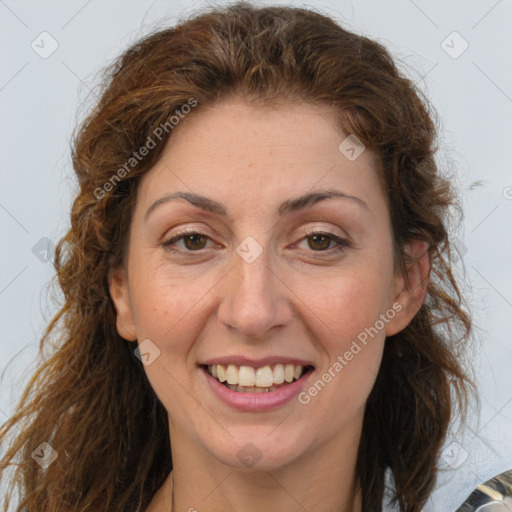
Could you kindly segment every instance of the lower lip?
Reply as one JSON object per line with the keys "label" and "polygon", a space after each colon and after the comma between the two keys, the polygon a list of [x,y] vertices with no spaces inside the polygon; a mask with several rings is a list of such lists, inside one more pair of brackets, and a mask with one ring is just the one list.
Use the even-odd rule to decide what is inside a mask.
{"label": "lower lip", "polygon": [[222,384],[216,379],[209,374],[206,368],[201,367],[208,383],[215,395],[223,402],[233,408],[241,411],[260,412],[264,412],[274,410],[292,401],[298,395],[313,372],[313,370],[309,370],[299,379],[288,385],[272,391],[259,393],[247,393],[234,391]]}

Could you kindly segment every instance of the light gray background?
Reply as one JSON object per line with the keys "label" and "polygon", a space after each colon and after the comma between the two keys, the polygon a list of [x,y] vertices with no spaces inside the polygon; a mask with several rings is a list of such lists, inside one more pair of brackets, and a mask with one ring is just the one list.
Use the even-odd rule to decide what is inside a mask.
{"label": "light gray background", "polygon": [[[426,511],[453,511],[477,484],[512,466],[512,345],[510,322],[512,315],[512,186],[511,158],[512,134],[512,0],[433,0],[359,1],[292,2],[292,5],[312,6],[332,15],[348,28],[383,42],[401,63],[400,67],[428,94],[441,117],[441,150],[438,156],[440,164],[454,174],[463,200],[465,215],[462,226],[454,233],[463,258],[458,264],[459,275],[466,269],[463,279],[477,329],[472,352],[481,396],[481,416],[471,415],[471,424],[462,432],[454,431],[448,440],[439,485]],[[91,104],[98,71],[135,40],[157,25],[161,27],[205,4],[164,1],[79,0],[37,2],[0,0],[0,112],[1,168],[0,203],[0,320],[3,331],[0,341],[0,369],[3,373],[0,396],[0,423],[12,414],[28,377],[35,364],[40,336],[56,310],[46,290],[54,269],[39,249],[45,236],[55,244],[69,226],[69,211],[75,188],[69,153],[70,136],[86,100]],[[59,46],[48,58],[42,58],[30,45],[42,52],[51,49],[51,40],[41,32],[48,32]]]}

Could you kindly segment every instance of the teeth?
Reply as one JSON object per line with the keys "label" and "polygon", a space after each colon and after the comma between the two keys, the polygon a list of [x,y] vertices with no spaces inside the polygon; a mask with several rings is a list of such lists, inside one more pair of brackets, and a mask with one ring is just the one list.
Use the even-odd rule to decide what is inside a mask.
{"label": "teeth", "polygon": [[[256,386],[261,387],[268,387],[272,386],[273,382],[273,373],[271,368],[268,365],[262,368],[258,368],[256,371]],[[242,365],[241,369],[244,367]]]}
{"label": "teeth", "polygon": [[[226,371],[224,366],[220,365],[216,365],[218,375],[217,377],[220,382],[225,382],[226,380]],[[211,368],[211,367],[212,366],[208,367]]]}
{"label": "teeth", "polygon": [[294,365],[290,364],[286,364],[284,368],[284,377],[286,382],[292,382],[294,377]]}
{"label": "teeth", "polygon": [[227,387],[234,391],[248,393],[263,393],[273,391],[279,388],[275,387],[277,386],[266,387],[268,388],[252,386],[254,387],[247,387],[239,385],[229,385],[228,383]]}
{"label": "teeth", "polygon": [[[257,378],[255,373],[254,368],[247,366],[241,366],[238,372],[238,385],[250,387],[254,386],[258,379]],[[261,386],[261,383],[257,383],[258,386]]]}
{"label": "teeth", "polygon": [[301,377],[304,367],[300,365],[286,364],[276,364],[273,368],[268,365],[259,368],[243,365],[239,367],[233,364],[226,365],[208,365],[208,372],[215,378],[221,382],[227,382],[227,386],[234,390],[239,390],[238,388],[252,389],[244,392],[257,392],[256,388],[263,388],[271,390],[276,389],[274,385],[280,385],[284,383],[290,383]]}
{"label": "teeth", "polygon": [[238,369],[233,365],[231,364],[227,366],[226,374],[227,382],[227,383],[232,385],[237,384],[238,384]]}
{"label": "teeth", "polygon": [[273,375],[273,380],[274,384],[282,384],[284,381],[284,368],[282,364],[276,364],[274,368]]}

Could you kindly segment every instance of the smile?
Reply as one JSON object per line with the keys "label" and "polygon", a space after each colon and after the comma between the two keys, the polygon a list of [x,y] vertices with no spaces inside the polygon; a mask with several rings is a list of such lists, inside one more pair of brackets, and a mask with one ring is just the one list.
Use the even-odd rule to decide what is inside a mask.
{"label": "smile", "polygon": [[204,365],[207,372],[219,382],[228,388],[233,391],[244,393],[264,393],[274,391],[286,386],[300,379],[308,370],[313,369],[311,366],[306,366],[290,364],[283,364],[267,365],[260,367],[255,367],[244,365],[227,364],[229,365],[215,364],[213,365]]}

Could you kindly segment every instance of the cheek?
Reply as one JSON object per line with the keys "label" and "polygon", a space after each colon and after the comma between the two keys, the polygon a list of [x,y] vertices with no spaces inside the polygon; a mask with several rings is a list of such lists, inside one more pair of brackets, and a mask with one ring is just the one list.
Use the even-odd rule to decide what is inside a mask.
{"label": "cheek", "polygon": [[151,386],[161,402],[168,407],[170,403],[181,404],[182,409],[186,410],[188,395],[183,398],[183,383],[188,377],[187,359],[194,342],[200,334],[202,325],[195,314],[201,306],[201,298],[206,294],[192,285],[186,285],[184,280],[167,276],[162,272],[158,273],[152,272],[150,276],[140,272],[132,282],[132,305],[139,344],[144,340],[149,339],[157,347],[156,351],[158,355],[152,363],[143,367]]}
{"label": "cheek", "polygon": [[312,397],[324,393],[324,387],[329,389],[326,393],[326,400],[318,401],[346,411],[355,410],[363,406],[372,388],[379,370],[385,339],[385,324],[391,320],[392,316],[386,316],[389,296],[389,275],[385,265],[356,269],[323,279],[315,280],[315,287],[305,286],[300,292],[304,300],[303,312],[308,311],[309,324],[324,358],[321,371],[311,388],[304,390]]}
{"label": "cheek", "polygon": [[[372,327],[389,306],[390,289],[392,281],[390,277],[391,270],[382,266],[360,265],[361,266],[344,269],[321,276],[316,275],[314,279],[295,279],[293,287],[296,295],[310,311],[309,315],[322,334],[321,338],[327,340],[334,340],[334,346],[338,346],[341,342],[343,346],[368,328]],[[377,327],[381,328],[380,323]]]}
{"label": "cheek", "polygon": [[176,273],[163,266],[146,271],[133,271],[132,294],[132,306],[138,338],[140,340],[147,338],[151,339],[162,351],[168,361],[185,357],[193,342],[200,334],[203,325],[200,319],[204,314],[204,308],[208,302],[208,298],[218,281],[212,273]]}

